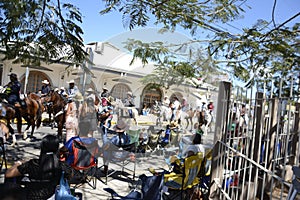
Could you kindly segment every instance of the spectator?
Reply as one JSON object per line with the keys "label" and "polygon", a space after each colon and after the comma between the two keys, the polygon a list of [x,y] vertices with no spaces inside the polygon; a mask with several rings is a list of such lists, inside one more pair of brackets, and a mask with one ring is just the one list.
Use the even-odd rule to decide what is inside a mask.
{"label": "spectator", "polygon": [[[119,120],[113,129],[116,133],[117,134],[110,139],[109,140],[106,133],[102,133],[103,141],[103,155],[104,171],[102,171],[106,174],[108,171],[108,165],[114,154],[114,150],[116,150],[120,148],[125,147],[130,144],[130,138],[128,134],[126,132],[129,128],[129,127],[123,120]],[[125,155],[126,154],[128,153],[124,151]]]}
{"label": "spectator", "polygon": [[78,135],[78,129],[77,131],[78,125],[77,107],[75,102],[71,100],[66,106],[66,121],[65,125],[66,131],[66,141],[70,140],[69,139]]}
{"label": "spectator", "polygon": [[170,101],[168,97],[169,96],[165,96],[163,102],[163,106],[168,107],[169,107],[170,103]]}
{"label": "spectator", "polygon": [[[60,162],[57,156],[59,145],[59,141],[57,137],[53,135],[46,135],[41,142],[41,148],[40,155],[38,159],[32,159],[26,162],[17,161],[13,166],[6,171],[5,176],[6,179],[28,175],[30,182],[26,184],[26,188],[19,188],[22,194],[25,194],[20,199],[47,199],[51,197],[55,192],[56,187],[59,183],[60,178],[62,173],[62,170],[66,171],[66,175],[70,174],[69,168],[64,163]],[[5,195],[10,195],[8,190],[6,193],[1,193],[2,198]],[[17,191],[13,191],[14,194]],[[23,197],[26,196],[26,198]]]}
{"label": "spectator", "polygon": [[108,89],[105,87],[103,87],[102,90],[103,90],[101,94],[100,93],[101,101],[102,106],[107,106],[107,99],[109,96]]}
{"label": "spectator", "polygon": [[78,87],[75,85],[75,81],[73,80],[71,80],[67,83],[69,83],[69,87],[67,91],[68,98],[69,100],[74,98],[75,96],[79,91]]}
{"label": "spectator", "polygon": [[86,97],[84,101],[79,107],[79,122],[88,122],[90,125],[89,129],[90,133],[89,133],[92,137],[94,132],[95,131],[97,130],[97,111],[95,107],[93,98],[91,97]]}
{"label": "spectator", "polygon": [[[74,155],[73,148],[72,146],[75,140],[83,143],[88,145],[93,143],[96,139],[87,135],[90,133],[90,125],[88,122],[84,122],[82,121],[80,122],[79,123],[79,135],[75,136],[68,140],[64,146],[60,149],[61,160],[65,160],[68,165],[72,165],[70,164],[74,163]],[[99,149],[100,151],[100,146]]]}
{"label": "spectator", "polygon": [[[132,93],[129,91],[127,93],[127,97],[124,101],[124,106],[127,107],[133,107],[135,106],[134,102],[134,98]],[[128,109],[128,111],[130,118],[133,118],[133,114],[132,109]]]}

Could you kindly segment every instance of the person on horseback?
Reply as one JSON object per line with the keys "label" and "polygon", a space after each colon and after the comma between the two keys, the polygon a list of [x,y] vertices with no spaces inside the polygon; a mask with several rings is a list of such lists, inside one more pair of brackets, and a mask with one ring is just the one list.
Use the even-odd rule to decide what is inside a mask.
{"label": "person on horseback", "polygon": [[18,80],[17,75],[18,74],[12,73],[9,74],[10,78],[10,82],[5,86],[6,88],[7,99],[8,103],[14,107],[20,107],[20,104],[16,104],[20,101],[20,96],[21,84]]}
{"label": "person on horseback", "polygon": [[47,95],[50,91],[51,89],[49,83],[49,81],[47,80],[43,80],[42,83],[43,84],[41,90],[41,97],[43,97]]}

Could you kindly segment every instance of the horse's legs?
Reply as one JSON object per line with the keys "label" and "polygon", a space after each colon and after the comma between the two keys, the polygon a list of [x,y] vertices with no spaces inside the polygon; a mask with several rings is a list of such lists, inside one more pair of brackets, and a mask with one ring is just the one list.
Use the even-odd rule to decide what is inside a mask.
{"label": "horse's legs", "polygon": [[17,142],[16,137],[14,131],[15,130],[11,127],[10,120],[7,120],[7,126],[11,135],[12,135],[12,144],[10,145],[14,146],[15,146],[15,145]]}

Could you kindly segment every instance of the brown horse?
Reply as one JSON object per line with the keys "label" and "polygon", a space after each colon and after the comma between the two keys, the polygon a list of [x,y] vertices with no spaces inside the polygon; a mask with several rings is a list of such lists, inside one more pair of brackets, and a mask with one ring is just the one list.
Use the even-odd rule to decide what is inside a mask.
{"label": "brown horse", "polygon": [[18,107],[14,107],[11,105],[2,101],[4,98],[1,97],[1,113],[0,118],[5,119],[7,127],[8,127],[9,131],[12,136],[12,145],[16,145],[16,137],[14,133],[14,129],[11,127],[11,123],[16,117],[17,121],[17,129],[19,134],[21,134],[22,122],[22,118],[27,122],[27,126],[24,132],[23,138],[26,139],[27,137],[27,132],[31,126],[31,136],[32,138],[36,125],[39,129],[41,122],[42,110],[42,106],[39,101],[39,96],[35,94],[32,93],[26,97],[22,100],[22,106]]}
{"label": "brown horse", "polygon": [[64,98],[59,94],[56,92],[52,90],[44,97],[44,101],[50,103],[50,102],[52,103],[49,111],[47,112],[51,112],[53,114],[54,118],[54,120],[57,124],[58,129],[57,134],[60,139],[62,139],[63,126],[65,122],[65,108],[66,102]]}

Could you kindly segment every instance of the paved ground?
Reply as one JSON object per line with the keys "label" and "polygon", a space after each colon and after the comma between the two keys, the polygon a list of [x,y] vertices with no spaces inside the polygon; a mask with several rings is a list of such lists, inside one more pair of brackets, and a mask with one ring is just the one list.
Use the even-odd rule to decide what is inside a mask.
{"label": "paved ground", "polygon": [[[25,159],[23,160],[27,160],[33,158],[38,157],[39,151],[39,145],[41,138],[47,134],[56,134],[56,128],[52,129],[49,127],[42,127],[37,129],[34,135],[35,139],[34,141],[29,142],[22,140],[21,136],[19,136],[18,141],[18,146],[15,147],[7,146],[7,158],[9,167],[15,161]],[[108,187],[112,188],[120,194],[123,195],[128,193],[132,184],[132,182],[128,177],[124,176],[114,176],[113,178],[109,178],[107,185],[97,179],[97,187],[95,190],[90,187],[86,184],[76,189],[76,192],[80,192],[84,199],[109,199],[110,195],[102,189]],[[148,171],[149,167],[159,168],[167,166],[163,157],[163,156],[157,154],[153,154],[148,156],[143,157],[143,156],[138,157],[137,160],[136,177],[142,174],[150,175]],[[213,136],[211,132],[208,136],[203,136],[203,142],[207,148],[211,147],[213,143]],[[141,118],[139,122],[141,122],[139,128],[143,127],[147,129],[152,122],[147,123],[147,118]],[[191,135],[191,132],[186,131],[184,135],[186,143]],[[0,178],[1,183],[4,181],[3,176],[4,170],[1,171]],[[110,169],[121,169],[114,165],[110,165]],[[93,137],[100,138],[100,134],[96,133]],[[102,159],[99,159],[99,166],[103,165],[102,164]],[[103,178],[100,179],[104,180]]]}

